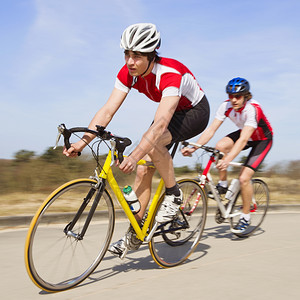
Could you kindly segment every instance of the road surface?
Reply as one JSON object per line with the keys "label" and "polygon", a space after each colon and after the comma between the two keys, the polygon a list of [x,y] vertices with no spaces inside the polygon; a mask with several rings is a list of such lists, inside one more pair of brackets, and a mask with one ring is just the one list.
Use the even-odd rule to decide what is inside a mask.
{"label": "road surface", "polygon": [[[123,261],[107,253],[104,263],[99,266],[90,278],[72,290],[51,294],[42,291],[32,283],[26,272],[24,264],[24,246],[27,229],[12,229],[0,231],[0,248],[1,278],[0,283],[1,299],[6,300],[24,299],[33,300],[68,299],[72,300],[81,299],[87,300],[94,299],[115,299],[119,297],[123,300],[158,299],[203,299],[207,300],[222,299],[256,299],[278,299],[283,300],[300,299],[300,211],[286,212],[273,212],[268,214],[260,230],[252,237],[242,240],[235,237],[230,233],[228,224],[217,225],[214,221],[213,216],[209,216],[203,238],[196,251],[184,265],[170,269],[162,269],[154,263],[146,245],[142,245],[139,251],[129,253]],[[118,221],[116,228],[114,240],[118,239],[122,236],[127,225]]]}

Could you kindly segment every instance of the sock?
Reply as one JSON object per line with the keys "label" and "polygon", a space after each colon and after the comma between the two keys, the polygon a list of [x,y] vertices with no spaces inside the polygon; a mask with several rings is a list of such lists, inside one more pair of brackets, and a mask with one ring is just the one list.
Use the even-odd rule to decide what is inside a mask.
{"label": "sock", "polygon": [[174,184],[176,185],[170,188],[166,188],[166,195],[175,195],[176,197],[180,196],[180,193],[178,184]]}
{"label": "sock", "polygon": [[240,217],[242,219],[243,218],[247,221],[251,220],[250,219],[250,214],[251,213],[247,214],[242,213]]}
{"label": "sock", "polygon": [[226,179],[225,181],[219,181],[218,184],[223,187],[226,188],[228,187],[228,183]]}

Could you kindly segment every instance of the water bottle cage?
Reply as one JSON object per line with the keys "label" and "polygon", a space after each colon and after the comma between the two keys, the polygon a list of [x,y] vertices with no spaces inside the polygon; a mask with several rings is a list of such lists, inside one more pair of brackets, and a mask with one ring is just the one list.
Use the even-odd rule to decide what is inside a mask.
{"label": "water bottle cage", "polygon": [[131,210],[133,214],[137,214],[140,210],[140,206],[139,208],[136,212],[133,206],[133,204],[134,204],[140,201],[137,199],[137,200],[131,201],[127,201],[128,204],[130,209]]}

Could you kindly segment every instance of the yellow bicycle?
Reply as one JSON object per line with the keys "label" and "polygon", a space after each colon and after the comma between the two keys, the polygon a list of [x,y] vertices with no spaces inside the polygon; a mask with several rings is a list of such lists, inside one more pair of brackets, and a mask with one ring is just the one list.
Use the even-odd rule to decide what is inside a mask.
{"label": "yellow bicycle", "polygon": [[[164,198],[163,188],[165,183],[161,179],[148,210],[140,227],[128,205],[114,176],[111,168],[117,159],[122,162],[124,149],[131,144],[130,139],[113,135],[103,127],[98,126],[96,131],[81,127],[67,129],[63,123],[58,127],[59,133],[58,142],[60,135],[64,136],[65,147],[70,148],[70,136],[86,132],[94,134],[98,144],[96,152],[91,148],[97,163],[94,177],[73,180],[64,184],[51,193],[38,210],[33,218],[29,228],[25,246],[25,262],[28,274],[33,282],[40,288],[49,292],[55,292],[69,289],[77,285],[87,278],[97,267],[104,257],[110,244],[114,229],[116,214],[112,198],[106,188],[106,184],[108,183],[129,220],[138,240],[148,244],[153,259],[160,266],[165,268],[177,266],[185,261],[196,248],[201,238],[206,219],[207,205],[206,195],[200,185],[194,180],[186,179],[177,181],[183,193],[183,202],[176,217],[171,221],[160,223],[155,222],[155,216]],[[99,162],[99,146],[103,141],[109,149],[103,167]],[[145,160],[138,163],[145,164]],[[173,157],[176,149],[173,149]]]}

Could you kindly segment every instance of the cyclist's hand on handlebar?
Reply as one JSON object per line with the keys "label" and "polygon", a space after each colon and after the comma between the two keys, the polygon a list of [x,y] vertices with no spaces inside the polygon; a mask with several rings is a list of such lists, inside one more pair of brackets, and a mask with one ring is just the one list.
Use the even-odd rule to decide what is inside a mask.
{"label": "cyclist's hand on handlebar", "polygon": [[77,152],[75,150],[72,146],[68,149],[64,146],[63,153],[65,156],[70,157],[74,157],[78,156]]}
{"label": "cyclist's hand on handlebar", "polygon": [[79,152],[80,153],[83,150],[84,146],[83,147],[81,143],[79,142],[81,141],[78,142],[70,145],[72,146],[68,149],[65,147],[64,146],[63,153],[64,155],[68,157],[77,157]]}
{"label": "cyclist's hand on handlebar", "polygon": [[227,170],[228,166],[229,166],[229,162],[228,162],[225,160],[219,160],[218,164],[216,166],[220,171],[224,171]]}
{"label": "cyclist's hand on handlebar", "polygon": [[196,148],[195,147],[189,148],[191,147],[185,147],[181,149],[181,152],[183,156],[192,156],[192,153],[196,151]]}
{"label": "cyclist's hand on handlebar", "polygon": [[122,163],[120,164],[119,169],[126,174],[130,174],[131,173],[135,170],[136,166],[136,162],[132,157],[128,156],[129,157],[124,157],[124,159]]}

